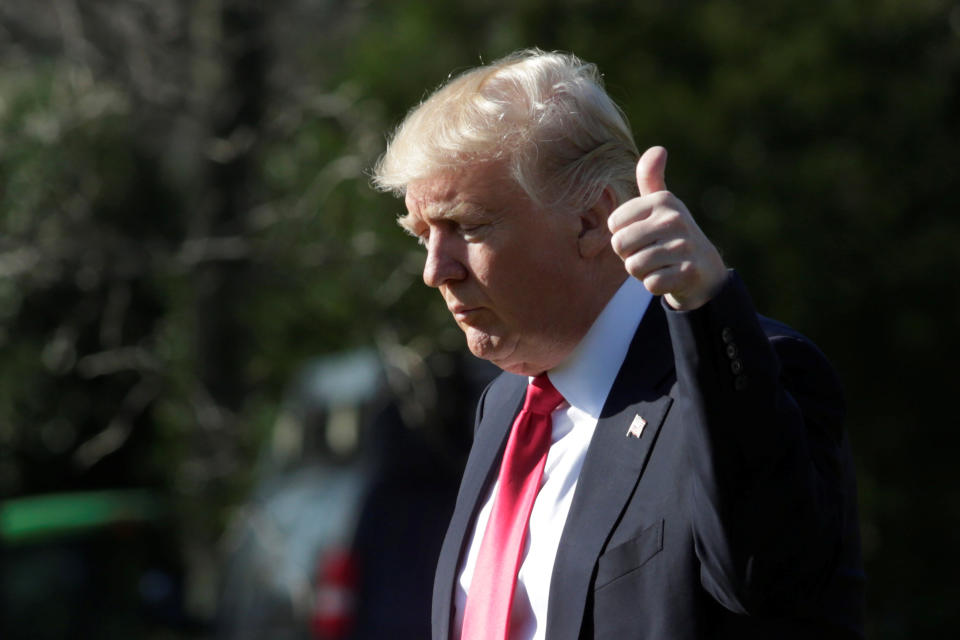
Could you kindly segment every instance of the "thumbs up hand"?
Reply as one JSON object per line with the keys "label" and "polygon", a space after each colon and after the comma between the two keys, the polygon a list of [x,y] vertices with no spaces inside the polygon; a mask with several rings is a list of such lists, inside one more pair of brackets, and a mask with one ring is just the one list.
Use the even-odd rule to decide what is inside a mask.
{"label": "thumbs up hand", "polygon": [[608,221],[613,249],[622,260],[628,273],[641,281],[653,295],[662,295],[672,308],[685,311],[698,308],[710,300],[721,287],[726,277],[726,268],[718,251],[697,225],[683,202],[666,190],[665,175],[667,152],[663,147],[651,147],[641,157],[637,166],[637,180],[640,196],[627,201],[610,214]]}

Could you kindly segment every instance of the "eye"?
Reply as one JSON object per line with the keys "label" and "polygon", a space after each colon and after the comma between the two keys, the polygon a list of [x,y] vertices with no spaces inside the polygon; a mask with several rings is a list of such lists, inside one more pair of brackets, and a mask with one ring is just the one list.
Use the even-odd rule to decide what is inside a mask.
{"label": "eye", "polygon": [[467,240],[477,237],[482,233],[486,226],[483,224],[460,224],[458,227],[458,233]]}

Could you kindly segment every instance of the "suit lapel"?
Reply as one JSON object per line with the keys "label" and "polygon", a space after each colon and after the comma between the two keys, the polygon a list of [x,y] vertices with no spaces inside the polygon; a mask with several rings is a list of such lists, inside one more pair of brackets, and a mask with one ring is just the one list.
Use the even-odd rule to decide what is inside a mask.
{"label": "suit lapel", "polygon": [[453,595],[463,547],[469,542],[470,526],[497,472],[510,428],[522,405],[527,383],[526,377],[506,374],[498,378],[488,392],[481,418],[464,472],[457,501],[439,557],[433,606],[433,624],[434,638],[449,639],[453,605]]}
{"label": "suit lapel", "polygon": [[[658,299],[653,299],[636,333],[627,355],[608,397],[586,456],[572,504],[561,539],[552,575],[546,635],[553,640],[575,639],[579,636],[594,567],[607,539],[635,488],[672,401],[665,391],[673,370],[672,353],[665,315]],[[627,434],[636,415],[646,421],[639,438]]]}

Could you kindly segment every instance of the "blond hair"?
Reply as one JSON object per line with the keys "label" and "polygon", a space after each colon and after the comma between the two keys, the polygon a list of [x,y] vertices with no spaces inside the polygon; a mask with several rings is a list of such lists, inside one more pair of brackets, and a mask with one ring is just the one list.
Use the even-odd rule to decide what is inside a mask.
{"label": "blond hair", "polygon": [[635,166],[639,154],[625,115],[606,93],[596,66],[569,54],[530,49],[519,51],[489,65],[472,69],[448,81],[409,113],[390,138],[387,149],[374,168],[373,183],[379,189],[403,196],[410,182],[479,162],[505,161],[514,180],[536,204],[546,207],[578,208],[591,206],[609,185],[618,203],[636,195]]}

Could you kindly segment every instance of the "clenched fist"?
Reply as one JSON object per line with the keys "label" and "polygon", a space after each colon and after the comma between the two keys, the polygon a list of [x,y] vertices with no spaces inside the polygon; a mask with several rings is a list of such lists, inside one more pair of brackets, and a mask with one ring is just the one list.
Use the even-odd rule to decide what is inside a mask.
{"label": "clenched fist", "polygon": [[611,213],[607,223],[612,234],[611,245],[623,261],[626,269],[632,276],[642,281],[646,288],[655,295],[662,295],[672,308],[685,311],[698,308],[710,300],[720,288],[726,277],[726,268],[718,251],[700,229],[684,204],[665,188],[665,174],[667,152],[663,147],[652,147],[643,154],[637,165],[637,179],[640,196],[624,203]]}

